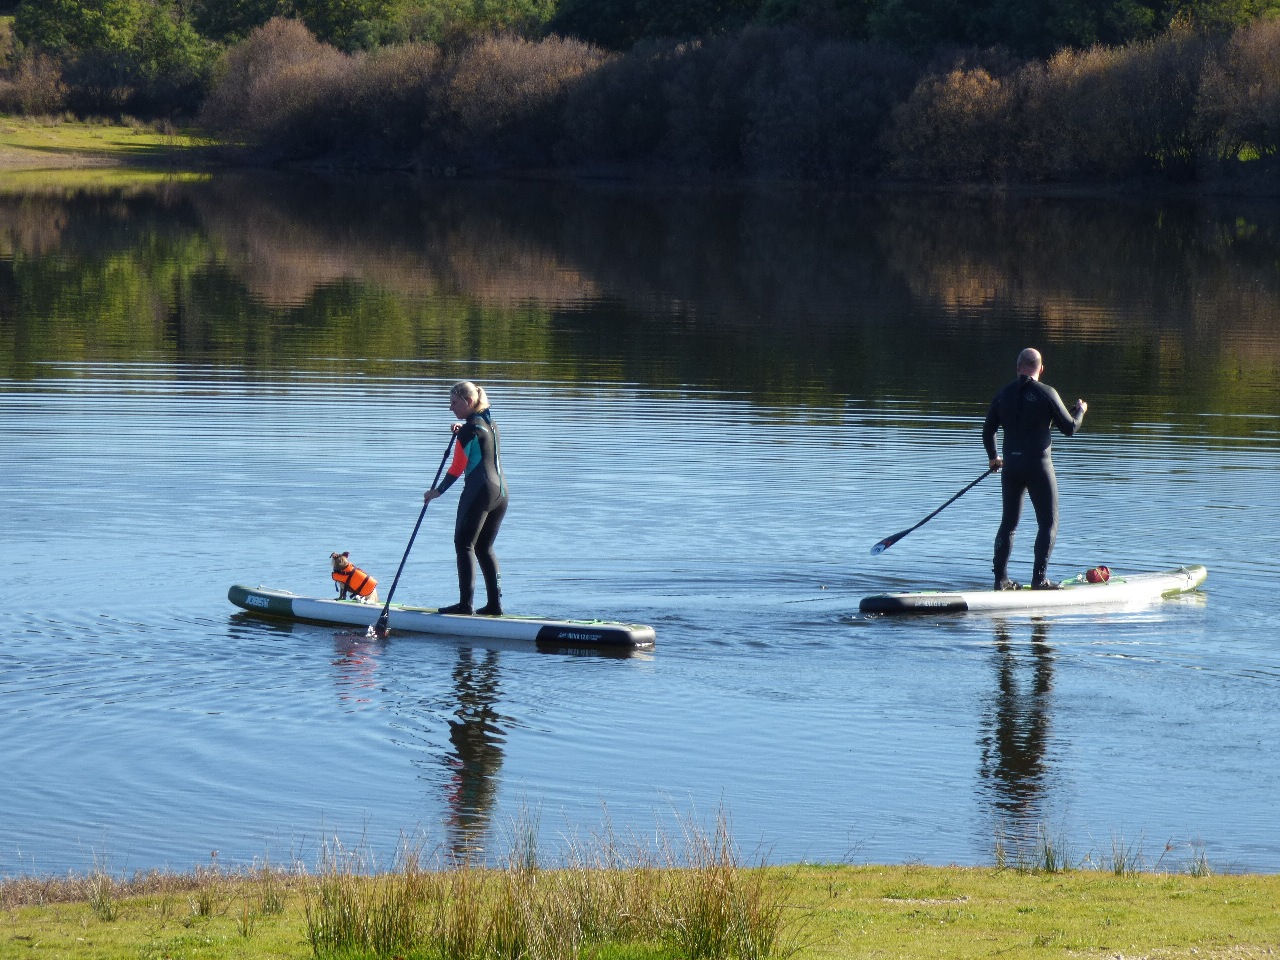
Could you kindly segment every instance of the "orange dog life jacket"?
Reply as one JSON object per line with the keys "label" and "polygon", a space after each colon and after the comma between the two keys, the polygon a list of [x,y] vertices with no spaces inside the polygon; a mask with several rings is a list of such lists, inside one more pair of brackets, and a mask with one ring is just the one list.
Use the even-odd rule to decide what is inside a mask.
{"label": "orange dog life jacket", "polygon": [[345,585],[353,593],[361,597],[368,597],[372,595],[378,582],[362,570],[350,564],[341,571],[332,572],[332,580]]}

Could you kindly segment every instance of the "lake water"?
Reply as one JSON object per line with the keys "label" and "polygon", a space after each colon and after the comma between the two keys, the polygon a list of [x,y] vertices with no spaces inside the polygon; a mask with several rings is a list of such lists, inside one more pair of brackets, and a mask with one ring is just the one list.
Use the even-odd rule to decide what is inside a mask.
{"label": "lake water", "polygon": [[[1119,843],[1174,871],[1203,855],[1215,870],[1280,871],[1280,601],[1280,208],[1246,203],[838,195],[797,189],[745,192],[596,185],[298,181],[229,177],[125,187],[0,190],[0,454],[8,591],[0,616],[0,876],[255,862],[313,864],[327,839],[365,848],[386,864],[406,836],[444,852],[499,852],[517,820],[535,821],[544,853],[603,827],[640,838],[725,815],[749,859],[992,864],[997,841],[1026,850],[1042,832],[1100,863]],[[237,581],[329,596],[328,554],[342,550],[389,586],[448,436],[447,387],[464,376],[487,386],[501,430],[513,502],[498,543],[509,611],[653,623],[656,649],[629,658],[553,655],[509,645],[394,634],[387,639],[249,618],[226,601]],[[1211,575],[1201,594],[1138,609],[1048,616],[876,618],[857,614],[862,595],[907,587],[985,587],[998,511],[998,483],[990,479],[880,557],[869,547],[921,518],[986,469],[979,433],[986,406],[1027,344],[1045,351],[1045,381],[1091,404],[1084,433],[1054,445],[1064,511],[1051,573],[1063,578],[1100,563],[1126,573],[1203,562]],[[451,495],[429,510],[395,596],[428,605],[455,601]],[[1034,524],[1026,517],[1010,572],[1027,578]]]}

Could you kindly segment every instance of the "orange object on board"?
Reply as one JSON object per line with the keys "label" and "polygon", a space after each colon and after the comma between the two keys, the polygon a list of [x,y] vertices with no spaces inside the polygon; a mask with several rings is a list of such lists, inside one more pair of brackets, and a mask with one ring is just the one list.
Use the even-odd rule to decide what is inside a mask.
{"label": "orange object on board", "polygon": [[368,597],[372,595],[378,582],[362,570],[349,563],[342,571],[333,571],[332,580],[345,585],[353,593],[361,597]]}

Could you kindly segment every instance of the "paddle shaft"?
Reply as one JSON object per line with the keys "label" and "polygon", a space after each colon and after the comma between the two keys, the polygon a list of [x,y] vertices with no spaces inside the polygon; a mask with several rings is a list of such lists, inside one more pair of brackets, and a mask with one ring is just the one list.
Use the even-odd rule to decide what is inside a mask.
{"label": "paddle shaft", "polygon": [[[375,625],[374,630],[378,636],[386,636],[389,618],[389,612],[392,599],[402,572],[430,502],[425,500],[388,593],[383,610]],[[454,438],[452,434],[445,450],[430,489],[435,489],[443,472],[445,465],[454,446]]]}
{"label": "paddle shaft", "polygon": [[988,469],[944,503],[913,526],[882,540],[871,548],[871,555],[877,555],[885,550],[936,516],[970,490],[989,475],[996,471],[993,469]]}

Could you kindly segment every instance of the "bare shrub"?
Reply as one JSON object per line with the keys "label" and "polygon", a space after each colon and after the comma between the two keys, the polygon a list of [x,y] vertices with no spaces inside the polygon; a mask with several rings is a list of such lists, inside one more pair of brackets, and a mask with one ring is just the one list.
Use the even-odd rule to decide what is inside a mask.
{"label": "bare shrub", "polygon": [[1123,47],[1095,47],[1085,51],[1063,50],[1043,64],[1030,64],[1016,76],[1020,102],[1018,169],[1031,178],[1127,177],[1157,172],[1178,176],[1191,173],[1198,150],[1193,122],[1205,47],[1202,38],[1180,30],[1171,30],[1156,39]]}
{"label": "bare shrub", "polygon": [[580,41],[555,37],[536,42],[510,36],[486,38],[459,50],[450,67],[446,97],[450,121],[444,131],[447,146],[464,159],[489,165],[526,165],[550,162],[559,135],[561,110],[572,85],[607,59],[604,51]]}
{"label": "bare shrub", "polygon": [[643,41],[624,55],[603,55],[597,68],[586,74],[567,91],[562,120],[564,135],[560,150],[567,159],[580,161],[629,162],[646,160],[658,152],[666,129],[668,109],[662,86],[672,70],[671,62],[681,49],[669,43]]}
{"label": "bare shrub", "polygon": [[885,163],[880,143],[895,106],[909,95],[915,76],[915,64],[901,52],[880,45],[846,42],[805,43],[794,44],[783,55],[778,83],[760,87],[747,135],[747,166],[752,172],[840,180],[874,176]]}
{"label": "bare shrub", "polygon": [[1271,157],[1280,153],[1280,46],[1280,20],[1264,19],[1237,29],[1224,47],[1207,58],[1195,113],[1195,124],[1212,160],[1232,161],[1252,153],[1260,157]]}
{"label": "bare shrub", "polygon": [[55,114],[64,108],[66,100],[66,88],[59,63],[50,57],[38,53],[19,56],[6,77],[0,77],[0,112],[28,115]]}
{"label": "bare shrub", "polygon": [[1016,77],[1021,108],[1019,169],[1031,179],[1069,179],[1075,177],[1126,172],[1142,161],[1139,150],[1136,157],[1132,134],[1124,119],[1123,93],[1115,88],[1126,52],[1119,48],[1096,46],[1085,51],[1063,50],[1046,62],[1029,63]]}
{"label": "bare shrub", "polygon": [[790,30],[751,28],[734,37],[717,38],[684,46],[672,60],[674,71],[663,87],[669,109],[665,153],[684,169],[704,173],[737,173],[743,171],[747,136],[761,91],[777,86],[783,74],[783,60],[787,49],[798,42],[798,32]]}
{"label": "bare shrub", "polygon": [[319,42],[302,23],[278,17],[253,31],[244,41],[229,50],[201,115],[202,123],[220,133],[239,136],[255,144],[271,144],[297,151],[322,149],[326,138],[327,108],[351,71],[351,58],[332,47]]}
{"label": "bare shrub", "polygon": [[490,37],[445,54],[434,44],[410,43],[348,56],[318,41],[299,23],[277,18],[255,32],[229,52],[202,118],[212,129],[295,156],[357,157],[357,162],[379,165],[406,163],[411,157],[438,166],[463,162],[487,166],[523,166],[550,162],[561,133],[561,109],[570,87],[604,60],[603,52],[577,41],[556,38],[535,42],[512,37]]}
{"label": "bare shrub", "polygon": [[439,133],[445,102],[445,74],[442,54],[435,44],[412,43],[384,48],[353,58],[346,85],[336,93],[336,134],[342,151],[349,153],[361,147],[385,158],[405,160],[415,152],[439,153],[443,145]]}
{"label": "bare shrub", "polygon": [[885,134],[885,146],[890,155],[890,171],[906,178],[954,182],[998,179],[1003,173],[1007,156],[1005,138],[1008,130],[1012,100],[1010,85],[979,67],[954,69],[943,76],[932,75],[919,81],[904,104],[895,108],[892,124]]}
{"label": "bare shrub", "polygon": [[892,106],[907,96],[915,76],[916,65],[901,53],[876,45],[839,41],[823,42],[795,29],[754,28],[737,35],[684,44],[650,41],[606,60],[574,87],[566,102],[564,156],[576,160],[633,163],[664,159],[689,172],[837,178],[874,175],[884,160],[876,140],[890,116]]}

